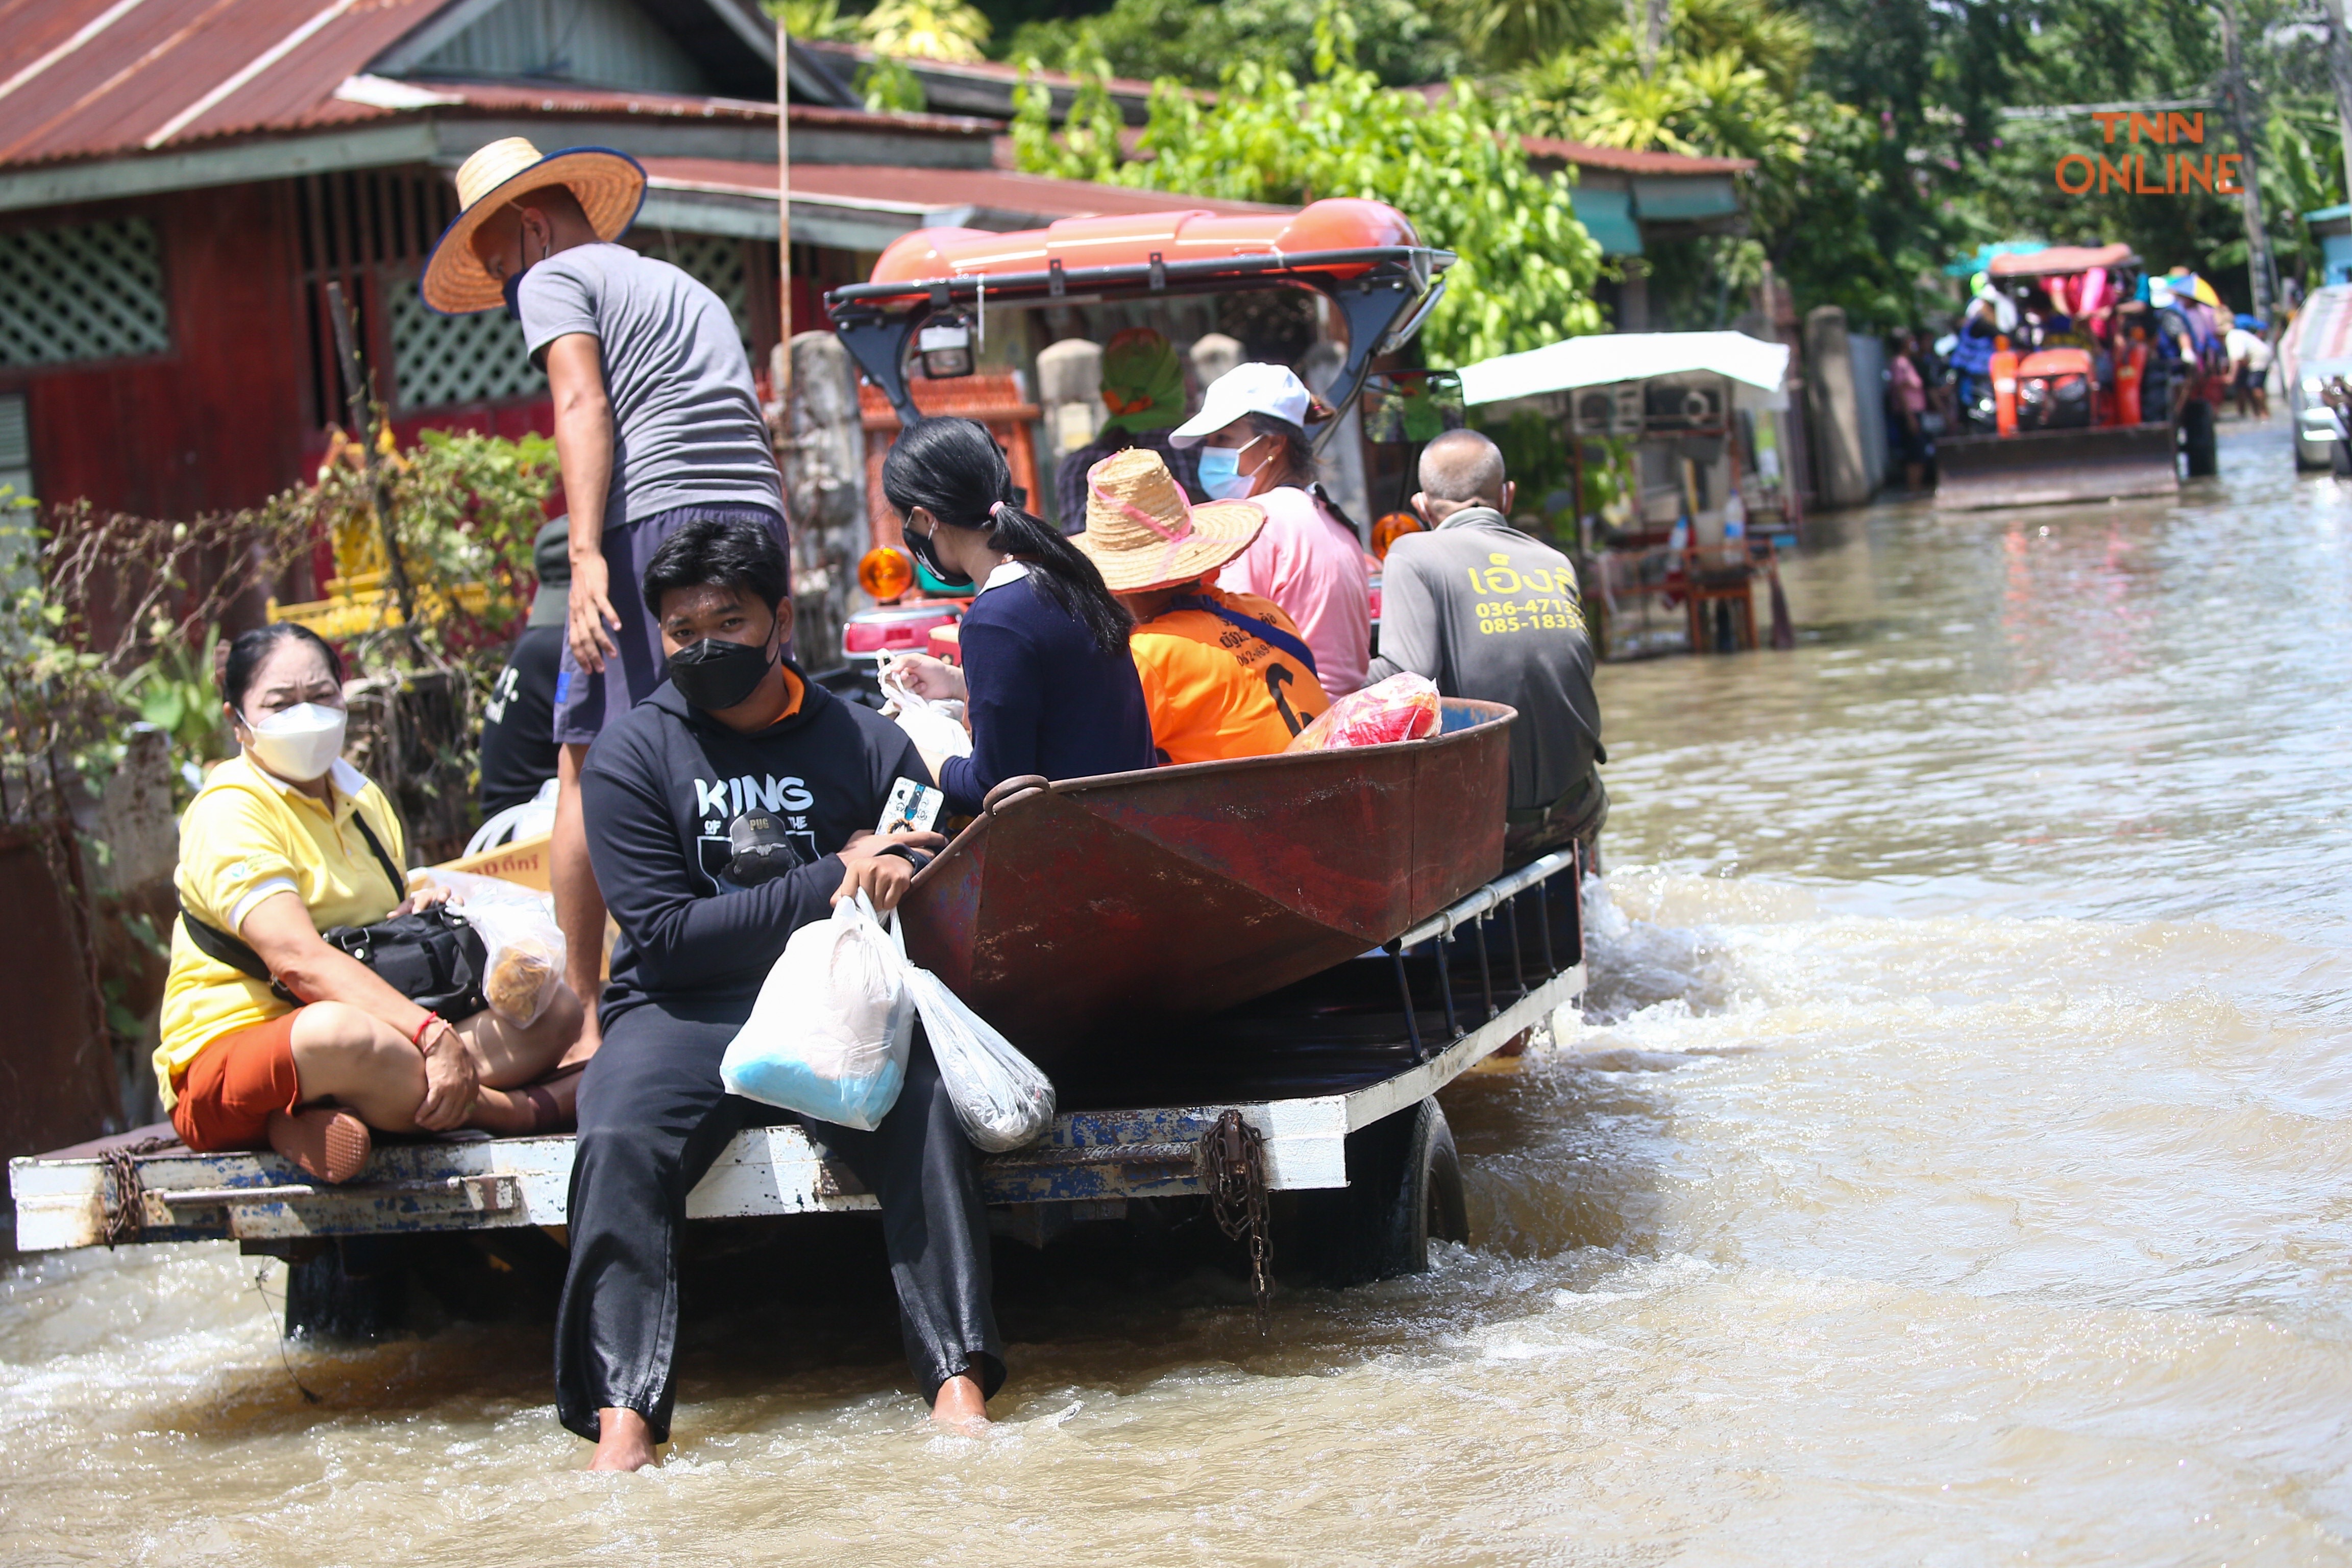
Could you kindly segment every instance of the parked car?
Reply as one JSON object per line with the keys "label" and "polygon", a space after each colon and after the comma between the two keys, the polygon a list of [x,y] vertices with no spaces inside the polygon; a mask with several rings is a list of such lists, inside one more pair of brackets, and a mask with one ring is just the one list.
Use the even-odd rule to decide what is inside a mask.
{"label": "parked car", "polygon": [[2278,354],[2280,375],[2294,429],[2294,460],[2298,469],[2328,468],[2336,462],[2336,425],[2323,395],[2330,379],[2352,376],[2352,285],[2332,285],[2315,290],[2282,332]]}

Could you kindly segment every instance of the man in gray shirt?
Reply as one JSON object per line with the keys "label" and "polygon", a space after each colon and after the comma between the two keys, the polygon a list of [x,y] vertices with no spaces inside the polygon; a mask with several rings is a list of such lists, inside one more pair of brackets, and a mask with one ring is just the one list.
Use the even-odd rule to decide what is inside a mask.
{"label": "man in gray shirt", "polygon": [[1559,552],[1507,524],[1514,492],[1498,447],[1477,431],[1457,430],[1440,435],[1423,450],[1413,506],[1433,530],[1399,537],[1384,561],[1380,654],[1370,664],[1370,681],[1411,669],[1434,681],[1442,695],[1505,702],[1519,712],[1511,735],[1511,780],[1506,843],[1507,862],[1516,866],[1572,841],[1583,843],[1591,865],[1609,800],[1596,769],[1606,758],[1592,679],[1594,658],[1585,628],[1574,564]]}
{"label": "man in gray shirt", "polygon": [[[635,217],[646,178],[633,159],[603,149],[570,149],[542,158],[526,140],[511,137],[477,151],[457,174],[462,211],[429,258],[420,287],[427,305],[450,314],[495,307],[500,296],[521,322],[526,350],[548,374],[555,408],[555,437],[570,517],[571,584],[556,689],[553,739],[560,743],[558,807],[549,861],[557,917],[570,944],[570,981],[583,998],[598,995],[605,910],[587,855],[578,783],[588,744],[664,679],[661,633],[641,600],[643,564],[676,529],[699,517],[750,517],[786,542],[781,481],[735,321],[717,295],[677,268],[613,243]],[[597,1034],[593,1008],[579,1057],[593,1051]]]}

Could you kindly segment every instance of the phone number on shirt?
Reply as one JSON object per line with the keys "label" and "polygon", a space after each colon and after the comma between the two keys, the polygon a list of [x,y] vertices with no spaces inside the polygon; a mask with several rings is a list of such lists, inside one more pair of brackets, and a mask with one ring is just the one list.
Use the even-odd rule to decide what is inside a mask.
{"label": "phone number on shirt", "polygon": [[1481,602],[1474,605],[1482,635],[1516,632],[1531,629],[1572,629],[1582,625],[1574,605],[1558,598],[1536,598],[1526,601]]}

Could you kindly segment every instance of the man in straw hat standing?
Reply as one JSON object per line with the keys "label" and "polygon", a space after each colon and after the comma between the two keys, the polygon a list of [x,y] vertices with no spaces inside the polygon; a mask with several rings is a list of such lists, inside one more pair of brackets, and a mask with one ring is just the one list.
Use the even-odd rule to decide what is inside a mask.
{"label": "man in straw hat standing", "polygon": [[[546,155],[519,136],[492,142],[471,154],[456,175],[462,212],[436,243],[419,284],[425,303],[446,315],[504,308],[522,323],[525,349],[548,375],[555,406],[555,437],[570,517],[571,579],[553,720],[561,786],[550,864],[558,921],[569,941],[572,987],[584,999],[598,995],[605,910],[587,855],[578,786],[584,753],[602,730],[663,681],[660,633],[641,600],[642,565],[680,525],[702,518],[751,518],[785,541],[782,485],[735,321],[719,298],[678,268],[616,244],[641,205],[646,176],[634,159],[604,148],[572,148]],[[598,1034],[593,1007],[581,1054],[593,1049]]]}
{"label": "man in straw hat standing", "polygon": [[1267,521],[1260,503],[1247,500],[1190,504],[1160,454],[1136,447],[1099,461],[1087,474],[1087,529],[1071,541],[1089,557],[1138,624],[1129,646],[1144,692],[1155,745],[1165,762],[1181,763],[1276,753],[1326,706],[1314,657],[1289,616],[1270,600],[1214,586],[1216,573],[1250,548]]}

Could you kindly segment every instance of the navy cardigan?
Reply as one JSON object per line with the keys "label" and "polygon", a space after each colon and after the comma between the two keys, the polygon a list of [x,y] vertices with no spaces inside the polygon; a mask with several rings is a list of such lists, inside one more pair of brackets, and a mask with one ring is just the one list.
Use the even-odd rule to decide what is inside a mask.
{"label": "navy cardigan", "polygon": [[1149,768],[1157,761],[1145,700],[1129,652],[1103,653],[1078,620],[1039,592],[1031,575],[982,592],[961,621],[960,647],[967,685],[973,753],[944,763],[940,782],[951,810],[976,815],[988,791],[1004,779],[1033,773],[1057,780]]}

